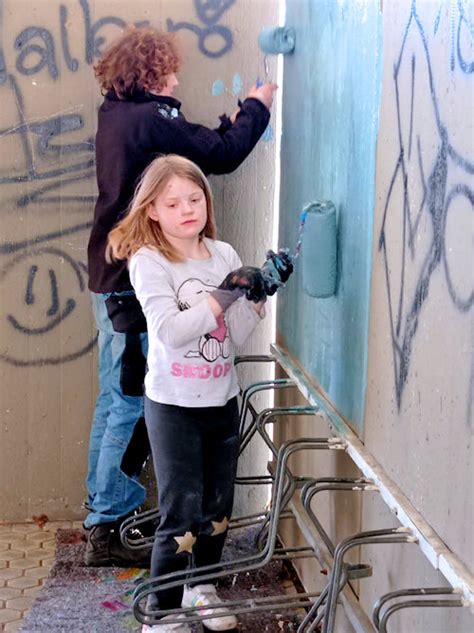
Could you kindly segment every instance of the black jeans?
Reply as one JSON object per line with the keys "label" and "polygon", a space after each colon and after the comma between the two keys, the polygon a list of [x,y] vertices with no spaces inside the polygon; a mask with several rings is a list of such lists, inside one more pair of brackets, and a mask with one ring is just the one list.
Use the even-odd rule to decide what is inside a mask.
{"label": "black jeans", "polygon": [[[158,489],[161,518],[156,532],[151,561],[151,577],[185,569],[190,564],[195,567],[210,565],[220,561],[232,508],[239,447],[239,423],[237,398],[232,398],[222,407],[190,408],[157,403],[145,397],[145,418],[152,451]],[[161,610],[181,607],[183,588],[178,588],[156,593],[156,602]]]}

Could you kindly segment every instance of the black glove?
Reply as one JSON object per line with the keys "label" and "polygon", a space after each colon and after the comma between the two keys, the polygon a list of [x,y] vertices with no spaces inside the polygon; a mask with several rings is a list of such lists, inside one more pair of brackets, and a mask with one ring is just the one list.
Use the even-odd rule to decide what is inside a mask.
{"label": "black glove", "polygon": [[258,303],[266,297],[265,287],[262,273],[259,268],[247,266],[242,267],[229,273],[217,289],[211,293],[224,311],[237,299],[244,294],[248,300]]}
{"label": "black glove", "polygon": [[267,252],[266,261],[261,270],[263,276],[266,294],[272,296],[288,279],[294,270],[293,259],[286,249],[280,249],[277,254],[271,250]]}

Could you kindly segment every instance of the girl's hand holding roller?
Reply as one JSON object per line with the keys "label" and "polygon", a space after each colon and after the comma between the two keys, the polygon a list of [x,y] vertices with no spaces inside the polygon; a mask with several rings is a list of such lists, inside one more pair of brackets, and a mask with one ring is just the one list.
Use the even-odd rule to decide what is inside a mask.
{"label": "girl's hand holding roller", "polygon": [[248,300],[257,303],[265,299],[266,295],[264,280],[261,270],[259,268],[248,266],[243,266],[238,269],[229,273],[225,278],[218,288],[210,293],[212,297],[216,300],[224,311],[235,301],[244,294]]}
{"label": "girl's hand holding roller", "polygon": [[286,249],[280,249],[277,254],[271,250],[268,251],[266,257],[266,261],[262,268],[262,272],[265,286],[266,294],[271,296],[288,280],[294,269],[293,259]]}

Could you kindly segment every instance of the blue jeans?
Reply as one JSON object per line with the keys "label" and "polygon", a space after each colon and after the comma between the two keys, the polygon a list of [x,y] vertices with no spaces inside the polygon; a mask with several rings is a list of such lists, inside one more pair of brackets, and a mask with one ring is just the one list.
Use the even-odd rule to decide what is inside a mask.
{"label": "blue jeans", "polygon": [[[99,393],[97,398],[93,422],[90,435],[89,458],[87,479],[88,501],[92,509],[84,522],[86,527],[115,521],[127,515],[144,502],[146,495],[145,488],[138,482],[138,473],[131,476],[123,472],[121,465],[125,452],[133,434],[136,423],[143,415],[143,397],[124,395],[121,386],[122,358],[125,350],[126,334],[116,332],[108,315],[105,302],[111,293],[101,294],[91,293],[93,310],[99,334],[98,342]],[[146,359],[148,345],[147,333],[139,334],[142,352]],[[134,294],[130,292],[113,294]]]}

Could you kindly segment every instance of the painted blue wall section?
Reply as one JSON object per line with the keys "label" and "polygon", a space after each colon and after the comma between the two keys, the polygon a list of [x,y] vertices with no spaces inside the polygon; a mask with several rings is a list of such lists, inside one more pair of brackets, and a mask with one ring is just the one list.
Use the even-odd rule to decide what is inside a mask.
{"label": "painted blue wall section", "polygon": [[339,275],[336,296],[324,299],[315,299],[303,294],[300,269],[280,295],[277,319],[278,335],[287,350],[299,359],[305,370],[319,382],[339,410],[353,425],[358,432],[362,432],[367,374],[367,350],[372,234],[375,182],[375,153],[380,100],[382,23],[379,2],[372,0],[287,0],[286,25],[296,28],[296,47],[293,55],[284,57],[283,125],[281,160],[280,230],[279,243],[293,248],[297,238],[300,212],[306,203],[320,199],[333,200],[338,212]]}

